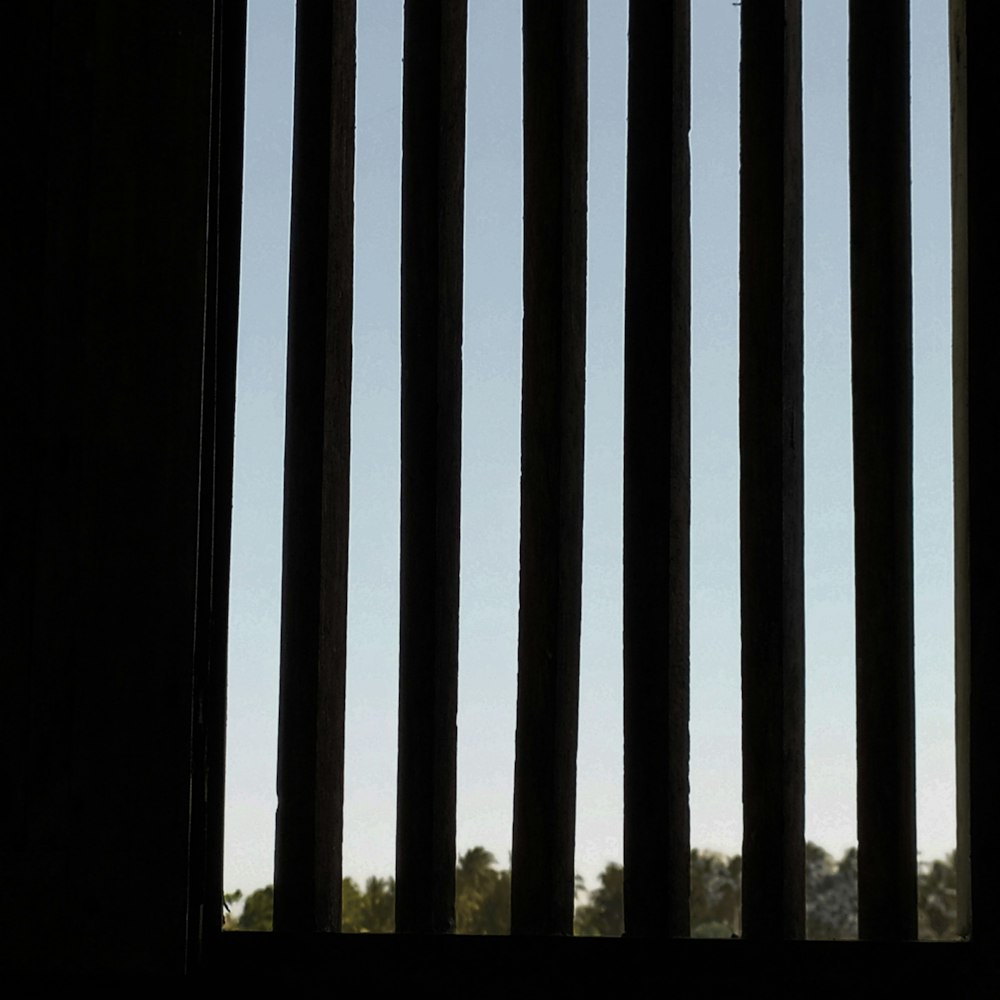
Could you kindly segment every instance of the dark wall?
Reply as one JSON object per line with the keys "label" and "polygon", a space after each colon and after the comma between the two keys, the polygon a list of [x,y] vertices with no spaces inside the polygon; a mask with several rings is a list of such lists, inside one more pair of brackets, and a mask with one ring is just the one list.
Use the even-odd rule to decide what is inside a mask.
{"label": "dark wall", "polygon": [[7,798],[0,949],[17,964],[39,961],[41,968],[183,970],[206,889],[206,853],[216,849],[204,797],[222,794],[215,774],[204,774],[203,714],[221,711],[206,699],[223,672],[219,636],[224,626],[224,587],[227,519],[216,515],[216,488],[231,481],[231,315],[219,326],[218,73],[221,5],[192,0],[183,3],[33,2],[5,12],[5,61],[14,79],[4,98],[12,110],[14,184],[8,190],[9,303],[4,369],[7,441],[3,497],[3,763]]}

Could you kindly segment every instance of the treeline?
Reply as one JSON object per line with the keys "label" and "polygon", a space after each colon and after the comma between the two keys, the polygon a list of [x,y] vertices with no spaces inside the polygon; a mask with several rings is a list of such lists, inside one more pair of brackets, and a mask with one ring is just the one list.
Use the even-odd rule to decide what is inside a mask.
{"label": "treeline", "polygon": [[[806,844],[806,934],[809,939],[849,939],[857,937],[857,850],[852,848],[838,861],[818,845]],[[456,933],[508,935],[510,922],[510,870],[499,867],[495,856],[482,847],[474,847],[460,856],[456,869]],[[691,925],[693,937],[731,937],[740,933],[741,857],[694,850],[691,854]],[[954,854],[945,860],[921,865],[917,881],[919,934],[922,940],[946,940],[957,936]],[[598,876],[598,884],[590,891],[578,876],[574,931],[577,936],[619,936],[623,930],[623,867],[611,861]],[[343,880],[342,931],[349,933],[391,933],[394,928],[394,879],[370,877],[361,888],[351,877]],[[271,930],[273,909],[273,888],[269,886],[251,893],[244,901],[240,891],[226,896],[225,930]],[[245,904],[238,919],[232,916],[228,906],[242,900]]]}

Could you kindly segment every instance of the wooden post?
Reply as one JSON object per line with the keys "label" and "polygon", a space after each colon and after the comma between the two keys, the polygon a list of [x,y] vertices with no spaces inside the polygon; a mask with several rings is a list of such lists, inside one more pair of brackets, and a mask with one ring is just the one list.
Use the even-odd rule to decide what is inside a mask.
{"label": "wooden post", "polygon": [[740,469],[744,823],[742,921],[743,937],[791,939],[804,937],[804,697],[802,211],[801,0],[751,0],[742,5],[741,66],[740,343]]}
{"label": "wooden post", "polygon": [[629,29],[628,134],[625,331],[624,486],[624,895],[626,935],[689,935],[690,853],[689,750],[690,357],[690,1],[631,0]]}
{"label": "wooden post", "polygon": [[355,0],[301,0],[297,6],[287,382],[277,818],[275,864],[275,930],[304,932],[339,930],[341,913],[344,715],[349,501],[351,357],[353,273],[355,70]]}
{"label": "wooden post", "polygon": [[400,672],[395,912],[397,932],[439,933],[454,930],[461,434],[461,380],[466,44],[466,0],[406,0],[404,35],[402,229],[402,403],[400,631]]}
{"label": "wooden post", "polygon": [[568,934],[572,933],[582,547],[586,272],[587,6],[585,0],[525,1],[523,5],[524,69],[524,300],[521,453],[520,587],[517,718],[512,865],[512,934]]}
{"label": "wooden post", "polygon": [[913,653],[912,382],[909,90],[909,4],[904,0],[850,3],[849,75],[852,356],[854,465],[859,859],[859,935],[865,939],[904,940],[916,937],[916,865]]}
{"label": "wooden post", "polygon": [[956,708],[958,818],[957,868],[959,933],[978,942],[994,943],[1000,930],[1000,915],[996,903],[1000,879],[995,861],[1000,823],[1000,757],[996,721],[1000,700],[1000,680],[996,668],[995,620],[1000,594],[997,554],[1000,549],[1000,523],[996,517],[995,485],[1000,474],[1000,452],[996,444],[998,408],[995,380],[1000,361],[997,335],[1000,307],[995,288],[998,260],[996,234],[1000,219],[1000,191],[997,184],[998,159],[995,150],[995,107],[1000,94],[1000,71],[995,56],[999,17],[994,6],[951,0],[953,277],[953,377],[955,494]]}
{"label": "wooden post", "polygon": [[192,787],[204,790],[192,798],[192,861],[189,882],[189,964],[201,962],[206,941],[221,932],[217,906],[223,890],[228,632],[238,314],[239,308],[247,3],[229,2],[215,6],[213,33],[213,93],[211,161],[219,166],[210,174],[206,347],[204,365],[205,396],[202,401],[202,429],[209,446],[202,451],[201,485],[204,509],[212,515],[199,518],[199,597],[198,620],[210,627],[197,629],[195,698],[201,700],[201,710],[193,712]]}

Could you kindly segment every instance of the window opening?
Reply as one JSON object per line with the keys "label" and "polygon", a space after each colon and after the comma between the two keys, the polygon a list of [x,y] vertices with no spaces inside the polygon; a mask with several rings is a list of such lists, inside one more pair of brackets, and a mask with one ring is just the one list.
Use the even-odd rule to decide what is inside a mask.
{"label": "window opening", "polygon": [[[459,854],[479,844],[506,866],[511,808],[514,686],[516,681],[517,467],[520,361],[520,10],[472,2],[469,12],[458,846]],[[271,881],[279,594],[293,24],[292,4],[250,3],[247,133],[230,633],[226,887],[247,892]],[[355,281],[344,872],[358,880],[392,874],[398,665],[400,6],[359,4]],[[738,75],[739,11],[728,4],[692,5],[692,848],[739,854],[739,563],[737,413]],[[804,5],[804,86],[806,411],[807,838],[839,858],[855,843],[845,11]],[[621,298],[623,281],[625,6],[591,5],[589,158],[587,453],[576,867],[593,890],[607,862],[621,861]],[[946,5],[913,5],[912,28],[914,419],[918,847],[923,865],[954,849],[954,678],[953,677],[949,162]]]}

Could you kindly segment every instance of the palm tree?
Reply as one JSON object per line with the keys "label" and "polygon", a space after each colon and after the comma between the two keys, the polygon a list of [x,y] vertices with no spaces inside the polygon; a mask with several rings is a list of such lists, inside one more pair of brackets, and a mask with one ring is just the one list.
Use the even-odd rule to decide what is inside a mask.
{"label": "palm tree", "polygon": [[598,877],[601,886],[591,892],[587,903],[577,908],[574,923],[574,933],[578,936],[621,936],[624,928],[623,889],[623,865],[610,861]]}
{"label": "palm tree", "polygon": [[509,872],[497,871],[495,856],[480,845],[465,852],[459,859],[456,871],[456,931],[463,934],[504,934],[509,932],[509,903],[510,885]]}

